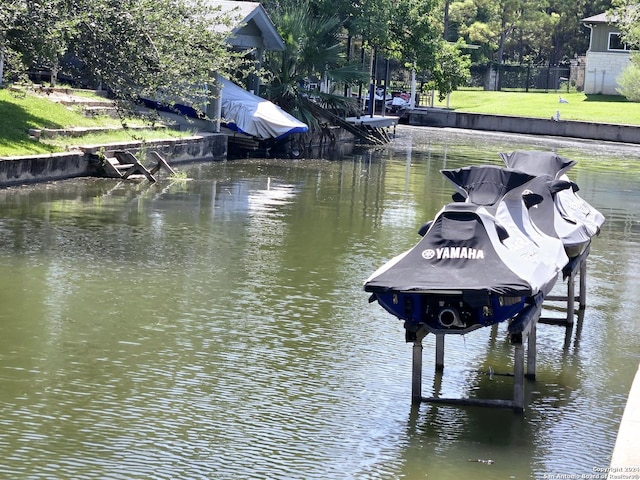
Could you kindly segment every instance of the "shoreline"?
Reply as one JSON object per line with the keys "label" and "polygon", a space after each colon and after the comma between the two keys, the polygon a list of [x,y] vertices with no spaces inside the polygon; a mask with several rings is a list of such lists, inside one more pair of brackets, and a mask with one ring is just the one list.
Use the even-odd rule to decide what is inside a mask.
{"label": "shoreline", "polygon": [[408,110],[402,117],[403,122],[414,126],[443,127],[458,128],[481,131],[490,131],[529,135],[551,136],[621,143],[640,144],[640,126],[633,125],[615,124],[556,119],[552,117],[547,119],[541,118],[508,116],[502,115],[461,112],[443,108],[430,107]]}

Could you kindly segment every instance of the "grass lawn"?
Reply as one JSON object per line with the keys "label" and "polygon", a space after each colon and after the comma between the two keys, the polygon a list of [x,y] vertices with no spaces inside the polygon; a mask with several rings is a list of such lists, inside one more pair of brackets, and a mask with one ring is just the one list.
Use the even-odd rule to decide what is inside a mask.
{"label": "grass lawn", "polygon": [[187,135],[183,132],[146,130],[131,132],[121,132],[74,138],[59,138],[40,142],[29,138],[29,129],[36,128],[100,127],[121,125],[119,120],[107,116],[87,117],[74,110],[36,95],[28,94],[19,94],[8,89],[0,89],[0,156],[13,156],[48,153],[63,151],[73,146],[84,144],[96,144],[117,141],[129,141],[135,139],[149,139],[168,138]]}
{"label": "grass lawn", "polygon": [[[137,139],[151,139],[168,138],[187,135],[183,132],[167,131],[138,131],[103,134],[91,137],[62,138],[40,142],[29,138],[28,132],[30,128],[54,128],[104,126],[119,126],[119,120],[108,117],[87,117],[78,112],[39,96],[28,94],[19,94],[0,88],[0,156],[15,156],[63,151],[80,144],[96,144]],[[640,125],[640,105],[619,96],[590,95],[574,92],[490,92],[479,90],[461,90],[451,93],[448,107],[458,111],[528,117],[550,118],[560,111],[560,119],[619,124]],[[447,101],[436,102],[434,106],[447,107]],[[560,103],[560,97],[569,103]]]}
{"label": "grass lawn", "polygon": [[[449,102],[449,108],[463,112],[483,113],[526,117],[551,118],[559,110],[561,120],[574,120],[592,122],[637,125],[640,125],[640,104],[627,101],[624,97],[604,95],[586,95],[582,93],[561,91],[544,93],[520,92],[492,92],[477,90],[460,90],[452,93]],[[446,100],[442,102],[435,101],[435,106],[446,107]],[[560,103],[560,97],[568,101],[568,103]]]}

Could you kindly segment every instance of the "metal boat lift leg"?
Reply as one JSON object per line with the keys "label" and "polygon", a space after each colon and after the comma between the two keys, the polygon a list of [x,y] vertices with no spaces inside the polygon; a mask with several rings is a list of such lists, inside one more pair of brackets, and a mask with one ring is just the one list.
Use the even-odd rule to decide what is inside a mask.
{"label": "metal boat lift leg", "polygon": [[422,356],[423,348],[421,340],[416,340],[413,345],[412,372],[412,404],[421,403],[422,393]]}
{"label": "metal boat lift leg", "polygon": [[[574,271],[573,271],[569,277],[567,286],[568,290],[567,295],[567,326],[573,325],[576,307],[575,303],[578,299],[578,308],[581,310],[585,309],[586,305],[586,281],[587,257],[585,256],[581,261],[578,268]],[[579,275],[578,292],[578,296],[576,297],[575,287],[576,288],[575,279],[576,275]]]}
{"label": "metal boat lift leg", "polygon": [[[587,259],[590,250],[586,250],[579,256],[572,260],[565,268],[572,267],[568,273],[562,270],[567,279],[567,296],[547,295],[544,301],[557,302],[566,302],[566,317],[562,320],[558,318],[545,318],[541,319],[542,323],[565,326],[570,329],[575,322],[576,310],[584,310],[586,306]],[[576,285],[576,276],[580,277]]]}
{"label": "metal boat lift leg", "polygon": [[438,372],[442,372],[444,369],[444,354],[445,334],[436,334],[436,347],[435,370]]}
{"label": "metal boat lift leg", "polygon": [[580,277],[579,286],[579,308],[583,311],[586,307],[586,282],[587,272],[586,274],[587,268],[587,258],[585,257],[581,263],[579,273]]}
{"label": "metal boat lift leg", "polygon": [[[412,402],[416,404],[422,402],[456,405],[468,405],[492,407],[509,407],[519,414],[525,411],[525,379],[535,379],[536,373],[537,327],[542,307],[541,305],[532,305],[524,311],[509,325],[510,341],[514,348],[513,400],[491,399],[457,398],[432,397],[426,398],[422,397],[422,340],[427,332],[421,328],[413,338]],[[442,370],[444,363],[444,334],[436,334],[436,371]],[[526,343],[526,364],[525,365],[525,341]],[[440,374],[435,376],[440,379]]]}
{"label": "metal boat lift leg", "polygon": [[568,279],[567,286],[567,312],[566,321],[567,325],[572,325],[574,320],[575,306],[575,273],[572,272]]}
{"label": "metal boat lift leg", "polygon": [[524,337],[523,339],[514,344],[514,383],[513,406],[514,411],[519,412],[524,412]]}
{"label": "metal boat lift leg", "polygon": [[527,368],[526,372],[525,377],[530,380],[535,380],[536,374],[536,350],[537,352],[536,337],[537,327],[535,323],[531,327],[531,329],[527,337]]}
{"label": "metal boat lift leg", "polygon": [[422,399],[422,377],[423,349],[422,340],[426,335],[426,331],[423,329],[419,329],[413,342],[412,359],[412,401],[413,405],[421,403]]}

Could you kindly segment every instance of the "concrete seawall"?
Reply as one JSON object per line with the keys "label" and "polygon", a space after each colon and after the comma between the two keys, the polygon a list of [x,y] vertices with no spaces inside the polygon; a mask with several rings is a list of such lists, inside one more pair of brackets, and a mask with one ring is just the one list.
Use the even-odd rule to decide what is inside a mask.
{"label": "concrete seawall", "polygon": [[146,152],[156,151],[166,158],[170,164],[200,161],[210,161],[225,160],[227,156],[227,137],[223,134],[204,134],[176,139],[141,142],[124,142],[100,145],[80,147],[75,151],[40,155],[0,158],[0,188],[10,186],[88,176],[101,176],[100,163],[97,157],[98,152],[102,152],[108,155],[112,152],[118,150],[128,150],[141,158],[141,163],[145,164]]}
{"label": "concrete seawall", "polygon": [[629,125],[607,124],[586,122],[531,118],[461,112],[440,108],[418,108],[406,112],[406,120],[410,125],[421,126],[461,128],[475,130],[495,131],[524,134],[568,137],[617,142],[640,144],[640,127]]}
{"label": "concrete seawall", "polygon": [[74,152],[55,153],[45,156],[39,155],[4,158],[0,158],[0,187],[62,179],[84,176],[92,176],[97,174],[95,168],[85,157],[84,153],[80,151],[72,151]]}

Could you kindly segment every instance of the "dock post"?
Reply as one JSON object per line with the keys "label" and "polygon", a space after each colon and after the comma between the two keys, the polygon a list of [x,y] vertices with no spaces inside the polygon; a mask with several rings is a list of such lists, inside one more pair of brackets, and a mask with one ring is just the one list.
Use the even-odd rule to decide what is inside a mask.
{"label": "dock post", "polygon": [[436,334],[436,347],[435,370],[438,372],[442,372],[444,369],[444,356],[445,334]]}
{"label": "dock post", "polygon": [[516,335],[517,339],[514,339],[514,386],[513,407],[514,411],[519,412],[519,413],[524,411],[524,341],[524,335]]}
{"label": "dock post", "polygon": [[422,402],[422,377],[423,349],[422,340],[428,333],[422,326],[415,334],[413,341],[412,358],[412,404],[418,404]]}

